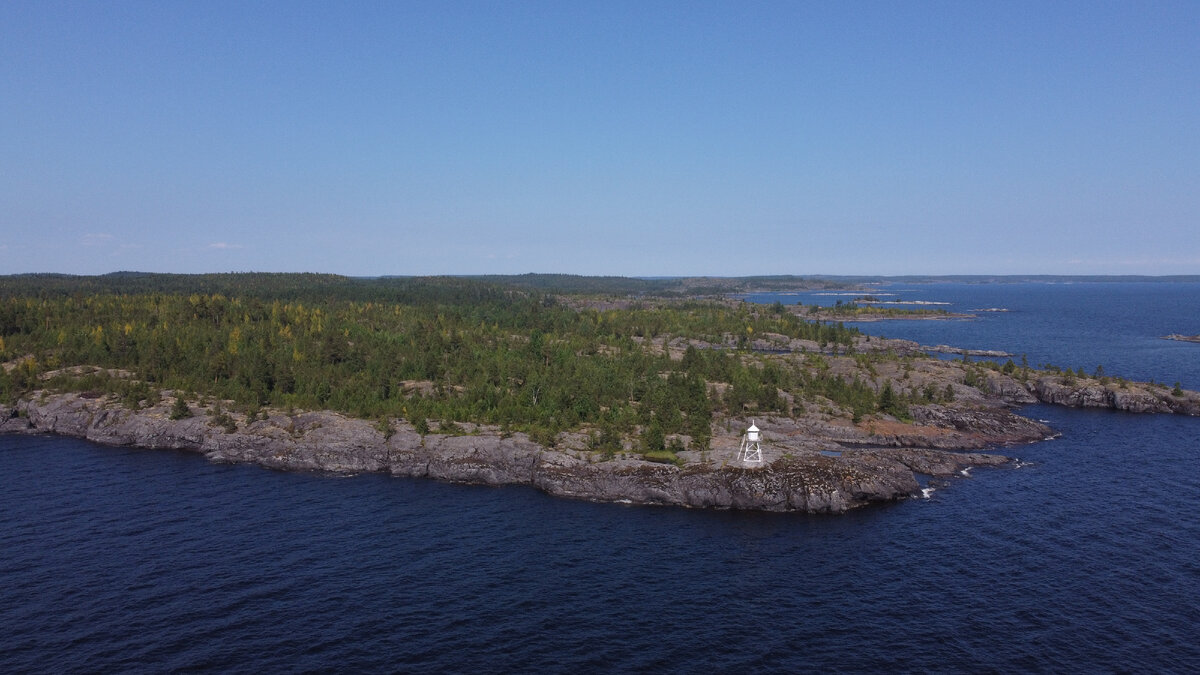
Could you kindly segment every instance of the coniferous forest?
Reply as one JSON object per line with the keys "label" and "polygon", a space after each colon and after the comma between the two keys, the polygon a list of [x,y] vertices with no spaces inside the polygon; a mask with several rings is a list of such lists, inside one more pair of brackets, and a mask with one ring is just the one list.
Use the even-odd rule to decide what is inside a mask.
{"label": "coniferous forest", "polygon": [[[836,324],[807,321],[781,307],[646,296],[629,301],[631,292],[654,293],[654,281],[570,277],[570,293],[555,290],[552,281],[517,278],[356,278],[307,274],[172,275],[121,273],[103,276],[25,275],[0,278],[0,393],[6,400],[41,387],[119,393],[134,408],[165,388],[190,397],[229,400],[251,412],[261,407],[330,409],[369,419],[405,418],[419,429],[462,422],[493,424],[549,442],[562,430],[590,430],[599,445],[617,447],[622,437],[641,429],[643,444],[651,451],[673,436],[685,436],[692,447],[707,447],[714,415],[739,413],[747,408],[788,415],[795,396],[821,395],[858,413],[876,411],[881,402],[872,386],[827,374],[814,353],[808,367],[790,366],[747,350],[750,337],[773,334],[849,348],[857,331]],[[625,298],[617,309],[576,299],[610,293]],[[673,357],[662,345],[671,339],[686,347]]]}

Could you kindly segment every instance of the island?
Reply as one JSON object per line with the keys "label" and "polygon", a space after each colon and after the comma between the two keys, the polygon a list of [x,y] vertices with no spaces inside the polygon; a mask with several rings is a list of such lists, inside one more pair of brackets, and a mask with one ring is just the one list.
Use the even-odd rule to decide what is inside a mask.
{"label": "island", "polygon": [[[808,320],[803,308],[732,302],[646,289],[640,280],[505,278],[353,279],[328,275],[121,275],[94,277],[0,277],[0,432],[64,434],[110,444],[197,451],[214,461],[253,463],[276,469],[347,473],[378,472],[470,483],[530,485],[557,496],[600,501],[693,507],[839,513],[868,504],[919,497],[929,478],[946,478],[974,466],[1003,466],[1011,460],[996,449],[1053,437],[1053,429],[1015,413],[1012,407],[1033,402],[1155,413],[1200,414],[1200,393],[1047,367],[1037,370],[1008,361],[937,360],[917,343],[871,337],[843,324]],[[763,435],[762,461],[747,461],[740,444],[751,425]]]}
{"label": "island", "polygon": [[1169,334],[1171,335],[1164,336],[1163,339],[1196,343],[1200,343],[1200,335]]}

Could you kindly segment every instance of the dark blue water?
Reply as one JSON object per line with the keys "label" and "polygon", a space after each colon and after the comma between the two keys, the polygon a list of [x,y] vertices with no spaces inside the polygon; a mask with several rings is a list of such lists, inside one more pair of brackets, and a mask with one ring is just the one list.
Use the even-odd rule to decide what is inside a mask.
{"label": "dark blue water", "polygon": [[196,454],[105,447],[66,438],[1,436],[0,551],[0,672],[219,670],[223,671],[677,671],[1108,671],[1197,672],[1200,660],[1200,419],[1035,407],[1025,410],[1064,432],[1058,440],[1006,450],[1030,464],[1014,469],[977,470],[922,499],[864,510],[840,517],[693,511],[555,500],[528,488],[484,488],[369,475],[339,478],[208,463]]}

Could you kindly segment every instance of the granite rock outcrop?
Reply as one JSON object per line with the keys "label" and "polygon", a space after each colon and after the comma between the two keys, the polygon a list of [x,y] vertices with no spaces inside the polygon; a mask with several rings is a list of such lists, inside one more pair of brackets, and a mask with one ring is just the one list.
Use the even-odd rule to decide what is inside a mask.
{"label": "granite rock outcrop", "polygon": [[916,448],[916,439],[887,439],[883,448],[870,432],[843,446],[830,439],[791,442],[782,429],[775,432],[779,441],[764,466],[746,466],[734,460],[729,441],[715,443],[712,453],[693,453],[683,466],[655,463],[625,455],[603,460],[597,453],[537,445],[521,432],[505,436],[496,429],[475,427],[469,435],[420,435],[405,423],[398,423],[385,435],[375,424],[331,412],[269,413],[265,419],[242,420],[232,433],[196,408],[192,417],[171,420],[166,403],[135,411],[123,407],[114,399],[67,393],[35,396],[0,414],[0,432],[55,433],[114,445],[187,450],[201,453],[212,461],[251,463],[274,469],[347,473],[378,472],[464,483],[530,485],[556,496],[601,501],[717,508],[838,513],[873,502],[894,501],[920,493],[916,474],[949,475],[967,466],[1003,464],[1008,458],[998,455]]}

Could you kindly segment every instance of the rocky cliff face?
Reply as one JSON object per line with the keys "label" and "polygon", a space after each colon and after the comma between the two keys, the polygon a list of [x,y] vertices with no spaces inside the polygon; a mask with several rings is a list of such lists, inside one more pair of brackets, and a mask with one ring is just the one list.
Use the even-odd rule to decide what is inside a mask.
{"label": "rocky cliff face", "polygon": [[1169,389],[1140,383],[1122,388],[1112,385],[1102,385],[1093,380],[1068,385],[1057,378],[1040,378],[1029,385],[1030,390],[1041,402],[1077,407],[1097,407],[1139,413],[1168,413],[1192,415],[1200,415],[1200,399],[1195,392],[1184,391],[1177,397]]}
{"label": "rocky cliff face", "polygon": [[[246,424],[230,434],[196,408],[194,417],[171,421],[166,403],[138,411],[121,408],[115,401],[70,394],[40,395],[0,413],[0,432],[59,433],[108,444],[149,448],[172,448],[200,452],[213,461],[253,463],[276,469],[349,473],[376,472],[468,483],[533,485],[550,494],[588,500],[719,508],[839,513],[872,502],[902,499],[920,491],[914,473],[949,475],[966,466],[1003,463],[1008,459],[997,455],[952,453],[931,449],[840,446],[838,453],[795,444],[773,452],[762,467],[744,466],[721,444],[683,467],[624,458],[601,461],[592,453],[543,448],[519,433],[505,438],[495,430],[482,429],[466,436],[420,435],[404,424],[386,438],[372,423],[329,412],[279,413]],[[891,445],[914,445],[913,439]]]}
{"label": "rocky cliff face", "polygon": [[1071,407],[1102,408],[1138,413],[1155,413],[1200,415],[1200,393],[1182,390],[1175,391],[1167,387],[1138,382],[1115,383],[1111,381],[1085,377],[1065,377],[1057,375],[1044,375],[1022,382],[1012,377],[998,374],[990,374],[984,388],[990,393],[1004,400],[1017,404],[1040,402]]}

